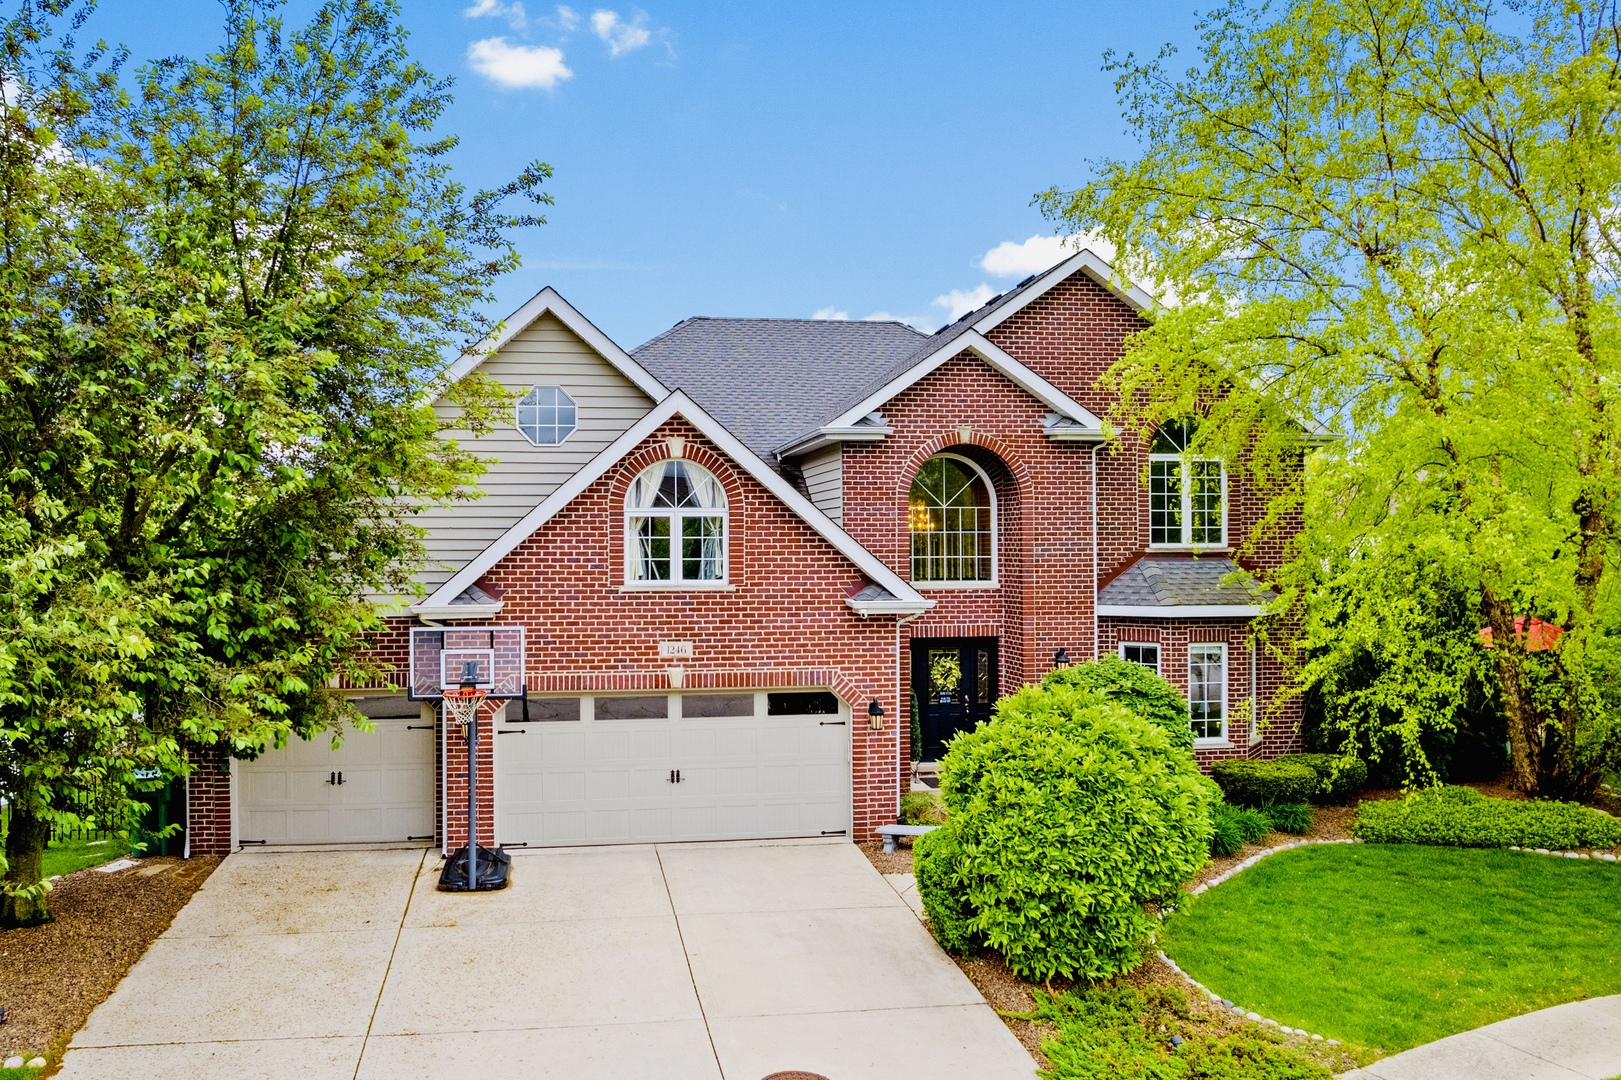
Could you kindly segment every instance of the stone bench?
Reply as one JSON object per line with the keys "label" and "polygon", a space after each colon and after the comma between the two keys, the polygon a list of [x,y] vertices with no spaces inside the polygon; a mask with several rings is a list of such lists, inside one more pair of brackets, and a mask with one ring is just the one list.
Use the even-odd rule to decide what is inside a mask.
{"label": "stone bench", "polygon": [[883,837],[883,852],[891,853],[897,850],[897,838],[903,836],[918,837],[939,828],[937,825],[912,825],[891,824],[878,826],[876,832]]}

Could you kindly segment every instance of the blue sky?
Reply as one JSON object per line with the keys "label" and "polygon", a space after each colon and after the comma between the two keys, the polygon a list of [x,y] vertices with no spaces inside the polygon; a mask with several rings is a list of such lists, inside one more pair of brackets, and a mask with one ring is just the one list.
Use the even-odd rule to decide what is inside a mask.
{"label": "blue sky", "polygon": [[[1101,57],[1107,47],[1149,55],[1169,40],[1191,61],[1195,10],[1186,3],[862,4],[707,3],[592,6],[497,0],[402,0],[414,54],[435,72],[457,76],[456,101],[444,124],[463,139],[454,164],[472,187],[499,184],[535,157],[555,167],[549,223],[519,238],[525,266],[502,281],[492,315],[504,315],[544,285],[553,285],[619,343],[630,348],[689,315],[802,317],[886,313],[932,329],[975,296],[1004,288],[1057,255],[1051,246],[1007,247],[1053,231],[1029,201],[1039,189],[1085,181],[1089,157],[1132,154]],[[205,49],[218,40],[220,11],[214,0],[103,0],[89,30],[146,58]],[[313,6],[300,0],[286,10],[291,21]]]}

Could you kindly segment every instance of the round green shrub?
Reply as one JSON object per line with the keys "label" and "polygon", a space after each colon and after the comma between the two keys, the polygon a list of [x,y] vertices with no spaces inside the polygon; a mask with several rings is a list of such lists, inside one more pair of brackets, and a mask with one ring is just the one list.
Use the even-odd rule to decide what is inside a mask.
{"label": "round green shrub", "polygon": [[1097,660],[1055,670],[1043,679],[1041,686],[1065,686],[1088,691],[1124,706],[1137,715],[1163,728],[1170,736],[1172,744],[1191,751],[1194,742],[1186,702],[1173,686],[1149,668],[1113,655],[1106,655]]}
{"label": "round green shrub", "polygon": [[1295,835],[1304,835],[1310,831],[1312,823],[1312,809],[1308,803],[1274,803],[1261,808],[1259,812],[1269,819],[1272,828],[1278,831]]}
{"label": "round green shrub", "polygon": [[1304,765],[1314,770],[1319,777],[1319,790],[1312,797],[1311,801],[1320,805],[1344,805],[1368,783],[1368,768],[1366,763],[1356,758],[1330,754],[1300,753],[1281,755],[1274,760]]}
{"label": "round green shrub", "polygon": [[942,825],[946,819],[946,810],[939,796],[935,792],[911,791],[901,795],[899,810],[900,823],[907,825]]}
{"label": "round green shrub", "polygon": [[1233,759],[1218,761],[1212,766],[1211,777],[1221,788],[1227,800],[1235,805],[1257,807],[1273,803],[1288,803],[1305,802],[1318,790],[1320,783],[1317,772],[1306,765],[1278,760]]}
{"label": "round green shrub", "polygon": [[955,836],[949,827],[942,827],[917,838],[913,843],[914,873],[920,898],[934,936],[943,948],[956,953],[971,953],[978,950],[979,938],[972,924],[972,913],[961,871],[961,855]]}
{"label": "round green shrub", "polygon": [[1001,701],[992,720],[954,739],[942,763],[942,789],[959,849],[975,928],[1016,973],[1035,980],[1105,978],[1136,965],[1152,925],[1143,902],[1169,896],[1205,862],[1210,845],[1210,792],[1189,754],[1175,747],[1165,729],[1098,695],[1063,685],[1030,686]]}

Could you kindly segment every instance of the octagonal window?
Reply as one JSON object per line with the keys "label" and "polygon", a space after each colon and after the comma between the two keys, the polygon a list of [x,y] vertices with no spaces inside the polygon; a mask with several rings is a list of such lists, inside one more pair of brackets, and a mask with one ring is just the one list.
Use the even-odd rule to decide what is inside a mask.
{"label": "octagonal window", "polygon": [[529,441],[538,446],[552,446],[561,444],[577,429],[577,404],[562,388],[555,386],[535,386],[518,400],[516,408],[516,427]]}

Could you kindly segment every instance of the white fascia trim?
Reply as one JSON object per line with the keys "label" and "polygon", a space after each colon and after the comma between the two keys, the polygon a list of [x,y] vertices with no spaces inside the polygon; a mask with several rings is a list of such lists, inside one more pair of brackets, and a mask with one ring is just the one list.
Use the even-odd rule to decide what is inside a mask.
{"label": "white fascia trim", "polygon": [[552,286],[547,286],[506,319],[498,332],[464,354],[444,372],[431,394],[435,400],[450,386],[475,369],[548,311],[656,402],[670,393],[665,386],[570,304]]}
{"label": "white fascia trim", "polygon": [[972,351],[994,368],[1059,414],[1089,429],[1102,430],[1100,420],[1083,406],[990,341],[976,330],[971,330],[948,342],[861,402],[820,429],[825,431],[854,426],[856,422],[964,351]]}
{"label": "white fascia trim", "polygon": [[872,581],[900,601],[928,607],[933,605],[828,517],[680,390],[670,393],[650,411],[430,596],[421,607],[444,606],[475,582],[675,414],[683,417],[858,567]]}
{"label": "white fascia trim", "polygon": [[1143,606],[1127,605],[1109,605],[1099,604],[1097,608],[1097,615],[1101,617],[1147,618],[1158,619],[1201,618],[1252,618],[1261,616],[1265,611],[1264,607],[1251,605],[1194,605],[1172,606],[1148,605]]}
{"label": "white fascia trim", "polygon": [[774,452],[779,459],[802,455],[826,446],[848,443],[874,443],[882,441],[893,433],[893,428],[888,426],[855,425],[840,427],[823,427],[794,443],[785,445]]}
{"label": "white fascia trim", "polygon": [[847,598],[846,602],[850,608],[865,618],[871,615],[897,615],[901,616],[921,614],[934,606],[936,601],[925,600],[921,603],[897,600],[877,601],[863,601]]}
{"label": "white fascia trim", "polygon": [[1088,249],[1083,249],[1049,270],[1039,280],[1007,304],[1001,305],[974,324],[974,330],[982,334],[987,333],[1077,271],[1083,272],[1139,314],[1158,310],[1159,304],[1150,294],[1129,281],[1117,282],[1112,265]]}
{"label": "white fascia trim", "polygon": [[453,619],[490,619],[499,614],[504,605],[504,601],[498,601],[488,604],[436,604],[430,601],[411,606],[409,612],[425,620],[435,621]]}

